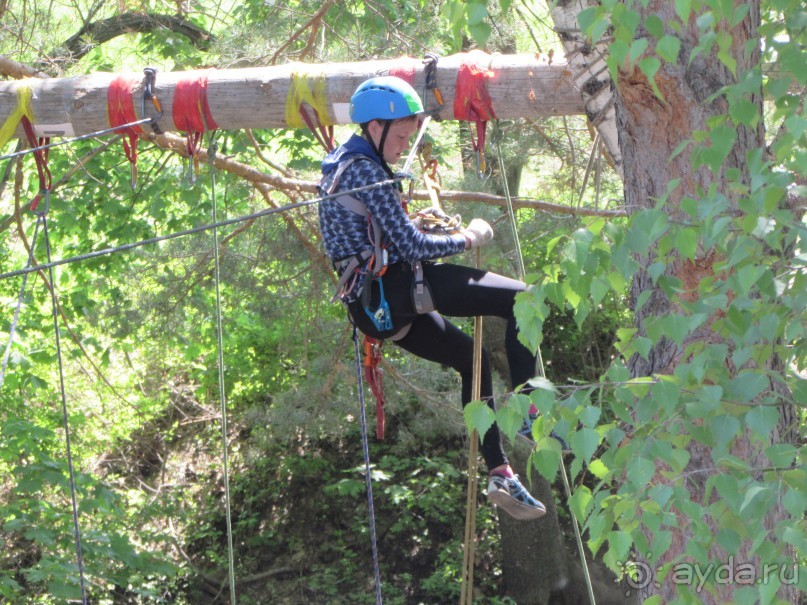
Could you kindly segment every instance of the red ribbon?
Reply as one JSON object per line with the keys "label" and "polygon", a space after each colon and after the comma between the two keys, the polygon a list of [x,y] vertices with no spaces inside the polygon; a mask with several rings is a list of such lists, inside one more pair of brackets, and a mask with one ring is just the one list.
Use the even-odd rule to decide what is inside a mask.
{"label": "red ribbon", "polygon": [[[132,94],[138,82],[125,76],[118,76],[110,83],[107,93],[107,106],[108,120],[110,127],[119,126],[137,121]],[[134,166],[137,162],[137,147],[138,137],[144,132],[140,125],[118,128],[115,132],[122,135],[122,140],[125,154],[130,163]]]}
{"label": "red ribbon", "polygon": [[489,120],[496,118],[487,88],[487,79],[494,77],[494,72],[475,62],[471,52],[468,58],[464,59],[459,68],[456,80],[456,85],[454,105],[454,115],[457,120],[463,120],[476,123],[477,141],[472,140],[473,148],[476,151],[484,150],[486,125]]}

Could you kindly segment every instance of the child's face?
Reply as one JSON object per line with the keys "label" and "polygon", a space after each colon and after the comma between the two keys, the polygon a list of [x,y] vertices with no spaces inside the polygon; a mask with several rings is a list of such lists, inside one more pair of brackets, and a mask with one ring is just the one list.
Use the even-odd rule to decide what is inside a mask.
{"label": "child's face", "polygon": [[[402,156],[409,148],[411,138],[417,130],[418,126],[418,121],[414,116],[411,118],[397,120],[391,123],[384,143],[383,155],[386,162],[391,165],[398,163]],[[370,125],[370,133],[377,147],[379,145],[383,130],[383,124],[374,120]]]}

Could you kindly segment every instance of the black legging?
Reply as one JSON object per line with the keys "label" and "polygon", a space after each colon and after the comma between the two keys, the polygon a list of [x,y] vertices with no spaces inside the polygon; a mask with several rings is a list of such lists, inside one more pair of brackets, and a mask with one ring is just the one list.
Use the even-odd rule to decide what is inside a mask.
{"label": "black legging", "polygon": [[[447,320],[443,315],[459,317],[497,316],[507,320],[505,343],[512,385],[517,386],[534,377],[536,358],[517,338],[517,328],[513,308],[516,294],[526,289],[523,282],[485,271],[459,265],[423,262],[424,275],[430,286],[436,311],[420,315],[415,312],[410,293],[412,276],[411,267],[406,263],[391,265],[382,279],[385,297],[390,306],[393,320],[393,332],[381,333],[376,330],[359,302],[350,303],[349,309],[358,329],[375,338],[388,338],[407,324],[411,324],[408,333],[394,343],[421,358],[449,366],[460,373],[462,383],[461,396],[463,406],[471,401],[473,372],[473,339]],[[495,423],[483,437],[481,451],[489,470],[508,462],[504,452],[498,427]],[[481,379],[481,397],[495,410],[489,353],[483,348]],[[374,282],[371,303],[373,310],[379,305],[378,286]]]}

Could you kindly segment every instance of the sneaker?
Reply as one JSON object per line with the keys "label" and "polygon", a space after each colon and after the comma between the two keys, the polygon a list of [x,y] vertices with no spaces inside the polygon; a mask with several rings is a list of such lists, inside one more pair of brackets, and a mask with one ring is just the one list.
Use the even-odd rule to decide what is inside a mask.
{"label": "sneaker", "polygon": [[489,477],[488,492],[488,497],[490,501],[513,517],[520,520],[530,520],[542,517],[546,512],[546,508],[542,503],[531,496],[519,481],[518,476],[508,478],[498,474],[494,474]]}
{"label": "sneaker", "polygon": [[[517,435],[530,443],[530,444],[535,445],[532,432],[532,425],[537,417],[537,414],[531,414],[524,421],[521,428],[518,431]],[[552,430],[549,435],[560,443],[562,454],[568,454],[573,453],[571,449],[562,437]]]}

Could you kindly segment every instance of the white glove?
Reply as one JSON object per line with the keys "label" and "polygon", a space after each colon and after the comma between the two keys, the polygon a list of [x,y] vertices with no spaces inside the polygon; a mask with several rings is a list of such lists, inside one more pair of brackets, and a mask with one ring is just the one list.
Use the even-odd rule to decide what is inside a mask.
{"label": "white glove", "polygon": [[482,219],[475,218],[470,221],[467,227],[464,228],[463,232],[469,244],[469,248],[475,248],[480,246],[491,240],[493,237],[493,231],[490,225]]}

